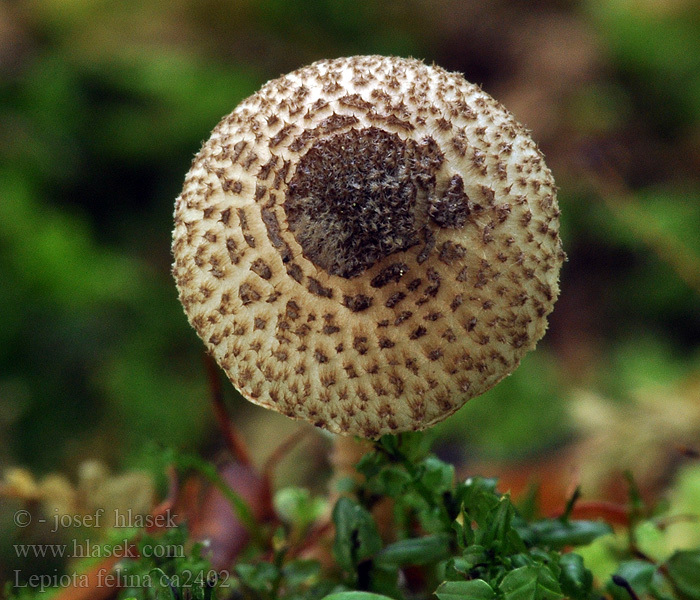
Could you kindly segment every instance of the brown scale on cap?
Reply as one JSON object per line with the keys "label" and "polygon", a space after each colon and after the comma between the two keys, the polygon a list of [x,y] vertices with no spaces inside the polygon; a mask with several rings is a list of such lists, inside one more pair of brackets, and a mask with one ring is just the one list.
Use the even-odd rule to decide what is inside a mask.
{"label": "brown scale on cap", "polygon": [[546,331],[546,319],[558,294],[558,274],[564,258],[560,240],[555,184],[539,150],[523,128],[500,104],[458,75],[411,59],[360,56],[318,62],[266,84],[221,121],[196,157],[176,203],[173,271],[188,318],[235,386],[252,402],[336,432],[374,438],[383,434],[424,428],[440,421],[509,374]]}

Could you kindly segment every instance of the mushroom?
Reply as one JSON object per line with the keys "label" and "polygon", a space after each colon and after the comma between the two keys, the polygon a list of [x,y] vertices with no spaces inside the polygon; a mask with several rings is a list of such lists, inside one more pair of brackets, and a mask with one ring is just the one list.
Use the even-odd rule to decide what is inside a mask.
{"label": "mushroom", "polygon": [[458,74],[411,59],[376,56],[357,56],[316,62],[266,84],[221,121],[193,161],[175,208],[173,272],[188,319],[242,396],[255,403],[337,433],[375,438],[383,434],[422,429],[440,421],[511,373],[546,331],[546,319],[559,292],[558,275],[565,256],[561,247],[555,184],[541,153],[526,131],[502,105]]}

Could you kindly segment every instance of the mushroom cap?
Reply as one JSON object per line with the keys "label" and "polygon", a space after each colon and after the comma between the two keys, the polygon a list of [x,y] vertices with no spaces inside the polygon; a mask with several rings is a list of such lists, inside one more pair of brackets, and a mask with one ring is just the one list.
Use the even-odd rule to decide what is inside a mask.
{"label": "mushroom cap", "polygon": [[194,160],[175,208],[173,272],[188,319],[237,389],[252,402],[338,433],[374,438],[386,433],[423,429],[442,420],[512,372],[543,335],[558,292],[558,276],[563,261],[555,183],[534,141],[504,107],[460,75],[408,58],[358,56],[317,62],[267,83],[220,122]]}

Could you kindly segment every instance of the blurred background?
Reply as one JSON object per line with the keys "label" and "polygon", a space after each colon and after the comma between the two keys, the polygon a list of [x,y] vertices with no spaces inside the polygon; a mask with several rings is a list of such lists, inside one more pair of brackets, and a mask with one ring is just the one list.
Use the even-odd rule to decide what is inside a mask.
{"label": "blurred background", "polygon": [[[0,471],[21,466],[37,480],[56,472],[75,482],[85,460],[96,460],[115,473],[144,466],[153,447],[174,447],[214,457],[222,446],[212,413],[200,342],[187,323],[169,273],[173,203],[192,158],[221,117],[268,80],[320,58],[373,53],[413,56],[460,72],[505,104],[532,132],[559,184],[563,240],[569,259],[562,272],[561,293],[546,337],[515,374],[439,427],[436,449],[466,472],[499,474],[514,487],[537,480],[554,495],[579,481],[588,497],[615,496],[615,473],[632,467],[645,493],[662,495],[700,446],[700,6],[696,0],[386,1],[334,0],[13,0],[0,3]],[[227,401],[258,462],[272,451],[271,442],[303,426],[248,404],[227,387]],[[326,466],[324,440],[318,435],[280,476],[301,485]],[[0,537],[12,541],[10,506],[0,504]],[[0,561],[13,559],[11,551],[0,547]]]}

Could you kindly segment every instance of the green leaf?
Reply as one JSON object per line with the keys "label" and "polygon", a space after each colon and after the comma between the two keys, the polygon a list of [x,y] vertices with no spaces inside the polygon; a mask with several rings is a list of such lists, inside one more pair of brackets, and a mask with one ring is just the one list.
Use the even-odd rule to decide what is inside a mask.
{"label": "green leaf", "polygon": [[480,477],[471,477],[456,486],[455,495],[458,503],[463,505],[465,511],[469,517],[469,521],[473,520],[479,522],[483,520],[488,512],[490,510],[498,504],[499,497],[495,489],[497,483],[495,479],[488,479]]}
{"label": "green leaf", "polygon": [[402,598],[402,594],[398,586],[399,579],[398,568],[394,566],[378,566],[372,563],[372,567],[369,573],[369,578],[367,590],[375,593],[380,594],[394,598]]}
{"label": "green leaf", "polygon": [[671,556],[666,563],[668,575],[674,587],[684,596],[693,600],[700,600],[700,550],[694,550],[690,551],[678,551]]}
{"label": "green leaf", "polygon": [[515,509],[508,496],[502,496],[497,506],[489,512],[485,521],[485,527],[477,532],[476,542],[484,546],[492,548],[506,554],[521,552],[527,551],[517,531],[512,527],[513,519],[515,515]]}
{"label": "green leaf", "polygon": [[451,490],[453,486],[455,470],[453,465],[444,462],[432,456],[425,459],[422,464],[423,473],[421,478],[423,482],[434,494],[439,495],[446,491]]}
{"label": "green leaf", "polygon": [[296,587],[316,578],[320,575],[321,567],[319,562],[315,560],[307,560],[299,559],[290,562],[285,565],[282,570],[284,578],[289,586]]}
{"label": "green leaf", "polygon": [[333,520],[336,530],[336,534],[333,549],[336,560],[343,569],[350,571],[354,571],[359,563],[377,553],[382,548],[382,543],[372,516],[364,507],[349,498],[343,497],[338,500],[333,512]]}
{"label": "green leaf", "polygon": [[473,544],[475,540],[475,535],[473,529],[472,531],[470,520],[466,513],[463,506],[460,509],[459,519],[454,521],[452,524],[452,528],[456,534],[456,538],[459,548],[463,549]]}
{"label": "green leaf", "polygon": [[507,532],[510,528],[514,514],[514,509],[508,498],[502,496],[496,508],[490,512],[487,526],[478,537],[478,541],[485,546],[490,546],[495,542],[503,542]]}
{"label": "green leaf", "polygon": [[558,549],[568,546],[576,546],[587,545],[597,538],[612,532],[611,528],[607,523],[596,521],[563,521],[559,519],[548,519],[532,523],[521,528],[521,534],[530,544],[544,546],[554,549]]}
{"label": "green leaf", "polygon": [[360,591],[347,591],[343,592],[338,592],[326,596],[321,600],[393,600],[392,598],[379,594]]}
{"label": "green leaf", "polygon": [[410,565],[424,565],[441,561],[449,557],[450,553],[449,537],[445,535],[433,535],[425,537],[401,540],[385,547],[375,558],[375,564],[379,566],[395,566],[400,567]]}
{"label": "green leaf", "polygon": [[377,447],[385,452],[394,459],[404,459],[415,464],[426,457],[430,450],[433,435],[425,432],[404,432],[398,435],[394,435],[388,434],[382,437],[377,443]]}
{"label": "green leaf", "polygon": [[312,497],[310,492],[307,488],[290,487],[279,490],[274,497],[274,505],[277,515],[285,522],[296,526],[301,529],[305,528],[316,520],[320,518],[325,511],[327,505],[325,499],[318,497]]}
{"label": "green leaf", "polygon": [[478,564],[488,562],[489,558],[486,549],[482,546],[474,544],[465,549],[461,558],[464,561],[471,567]]}
{"label": "green leaf", "polygon": [[561,569],[559,580],[562,590],[567,596],[575,600],[589,598],[592,589],[593,579],[592,573],[585,568],[583,559],[580,555],[573,553],[563,554],[560,560],[559,565]]}
{"label": "green leaf", "polygon": [[460,556],[457,556],[452,558],[446,563],[444,573],[444,579],[449,580],[459,580],[469,578],[469,572],[473,566],[473,562]]}
{"label": "green leaf", "polygon": [[364,455],[355,466],[356,470],[368,480],[376,476],[381,470],[387,466],[388,462],[387,457],[384,453],[376,452],[370,452]]}
{"label": "green leaf", "polygon": [[450,581],[444,582],[435,590],[435,595],[441,600],[490,600],[495,599],[496,595],[492,587],[485,581],[481,579],[466,581]]}
{"label": "green leaf", "polygon": [[504,595],[504,600],[557,600],[564,597],[560,587],[550,570],[543,565],[533,566],[521,567],[507,573],[500,584],[499,589]]}
{"label": "green leaf", "polygon": [[377,492],[393,498],[396,498],[405,493],[409,486],[412,480],[411,476],[402,468],[397,466],[383,469],[378,475],[375,480],[376,485],[372,485],[372,489]]}
{"label": "green leaf", "polygon": [[243,585],[259,593],[264,593],[272,591],[274,582],[278,579],[280,574],[278,569],[275,565],[266,562],[262,562],[254,565],[248,564],[239,564],[235,566],[235,571]]}

